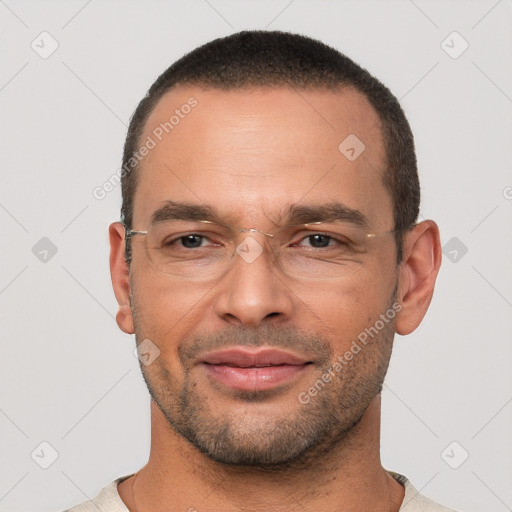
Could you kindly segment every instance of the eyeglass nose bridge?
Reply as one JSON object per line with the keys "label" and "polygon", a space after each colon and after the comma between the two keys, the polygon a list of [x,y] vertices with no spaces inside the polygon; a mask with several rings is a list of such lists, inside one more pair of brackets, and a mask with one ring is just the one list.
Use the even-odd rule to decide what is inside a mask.
{"label": "eyeglass nose bridge", "polygon": [[[267,237],[271,238],[275,238],[276,234],[269,233],[259,230],[255,228],[245,228],[242,227],[238,228],[239,233],[250,232],[255,233],[259,233]],[[301,224],[298,225],[306,227],[308,226],[321,224],[321,221],[317,221],[316,222],[312,222]]]}
{"label": "eyeglass nose bridge", "polygon": [[[247,232],[248,236],[243,237],[243,239],[237,243],[232,256],[238,256],[246,264],[252,264],[265,253],[268,257],[272,253],[272,260],[275,264],[277,257],[275,244],[276,238],[274,234],[265,232],[254,228],[238,228],[237,231],[240,235]],[[250,234],[259,234],[264,236],[264,239],[267,243],[260,239],[260,241]]]}
{"label": "eyeglass nose bridge", "polygon": [[269,233],[253,228],[239,228],[239,233],[244,233],[248,232],[253,233],[259,233],[265,236],[270,238],[274,238],[276,236],[273,234]]}
{"label": "eyeglass nose bridge", "polygon": [[[253,263],[262,253],[266,252],[264,247],[254,237],[247,236],[240,242],[236,242],[235,246],[230,259],[237,255],[246,263]],[[270,233],[254,228],[239,227],[230,228],[239,234],[246,233],[260,234],[266,237],[268,244],[266,244],[273,257],[273,264],[280,265],[280,242],[279,229],[275,233]],[[308,222],[310,223],[298,224],[304,227],[321,224],[321,221]],[[201,220],[200,222],[207,224],[213,224],[213,222],[208,220]]]}
{"label": "eyeglass nose bridge", "polygon": [[[253,263],[264,251],[264,247],[254,238],[248,235],[242,242],[237,245],[233,255],[237,254],[247,263]],[[246,233],[258,233],[266,237],[269,249],[271,249],[274,264],[279,264],[280,259],[279,254],[280,245],[279,232],[275,234],[252,228],[238,227],[237,230],[239,234]],[[321,222],[312,222],[300,225],[305,227],[311,225],[321,224]]]}
{"label": "eyeglass nose bridge", "polygon": [[[275,235],[259,230],[255,228],[249,228],[239,227],[238,229],[237,227],[238,233],[252,232],[253,233],[259,233],[265,236],[270,238],[274,238]],[[208,220],[200,220],[199,222],[207,224],[213,224],[213,222]]]}
{"label": "eyeglass nose bridge", "polygon": [[[254,233],[259,233],[269,238],[275,238],[275,234],[269,233],[259,230],[255,228],[249,228],[239,227],[238,230],[239,233],[249,232]],[[311,222],[303,224],[299,224],[305,226],[316,225],[321,224],[321,221],[314,221],[316,222]],[[213,224],[213,222],[208,220],[200,220],[199,222],[207,224]]]}

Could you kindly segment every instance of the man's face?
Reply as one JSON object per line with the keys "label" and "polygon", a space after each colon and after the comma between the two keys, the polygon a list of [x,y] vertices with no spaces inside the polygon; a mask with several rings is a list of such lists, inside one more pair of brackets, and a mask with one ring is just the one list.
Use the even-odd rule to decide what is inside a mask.
{"label": "man's face", "polygon": [[[300,206],[314,210],[332,204],[361,213],[368,226],[352,225],[362,233],[383,233],[393,229],[392,200],[382,181],[386,158],[377,115],[362,95],[349,89],[336,93],[322,90],[262,89],[227,91],[180,87],[166,93],[149,118],[141,142],[150,136],[158,143],[142,161],[134,203],[133,230],[144,230],[151,226],[153,213],[171,202],[206,207],[215,212],[221,225],[233,227],[233,249],[251,237],[250,251],[259,251],[255,260],[235,251],[223,260],[222,273],[209,272],[208,261],[196,263],[197,273],[163,272],[148,257],[146,237],[135,235],[131,241],[133,256],[130,271],[131,303],[138,343],[148,338],[161,351],[157,360],[141,368],[151,394],[172,427],[204,453],[222,463],[257,466],[291,464],[325,450],[353,428],[380,390],[389,360],[394,329],[392,317],[378,330],[375,322],[392,307],[397,283],[396,248],[393,234],[369,238],[365,248],[336,263],[319,260],[322,272],[309,267],[289,273],[279,262],[282,254],[271,249],[275,240],[264,235],[290,223],[286,214]],[[154,134],[191,96],[198,102],[159,142]],[[366,145],[359,157],[352,161],[337,148],[352,133]],[[372,326],[376,332],[350,361],[343,357],[359,335]],[[182,222],[188,233],[201,234],[203,229],[215,231],[215,225],[188,220]],[[339,228],[338,220],[325,221],[315,233],[326,234]],[[303,237],[310,250],[326,250],[322,245],[312,246],[309,231]],[[222,250],[224,231],[209,251]],[[178,242],[182,252],[198,248]],[[241,231],[237,228],[254,228],[260,232]],[[188,242],[209,243],[194,237]],[[331,367],[330,378],[321,379]],[[317,392],[307,393],[317,383]],[[301,223],[317,220],[307,217]]]}

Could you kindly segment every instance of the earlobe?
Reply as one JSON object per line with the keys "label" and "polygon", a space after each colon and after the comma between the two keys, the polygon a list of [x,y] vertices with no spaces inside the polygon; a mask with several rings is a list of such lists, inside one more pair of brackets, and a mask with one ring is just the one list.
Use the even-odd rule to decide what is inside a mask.
{"label": "earlobe", "polygon": [[129,269],[124,257],[125,241],[125,230],[123,225],[118,222],[113,222],[109,228],[110,250],[110,266],[111,276],[114,292],[119,305],[118,311],[116,315],[116,320],[121,330],[128,334],[134,334],[134,325],[130,302],[130,290]]}
{"label": "earlobe", "polygon": [[118,325],[121,330],[127,334],[131,334],[135,333],[133,319],[131,309],[129,305],[120,305],[118,311],[116,315],[116,320]]}
{"label": "earlobe", "polygon": [[397,315],[396,326],[396,333],[403,335],[410,334],[418,327],[425,315],[430,304],[441,261],[441,248],[438,228],[435,222],[428,220],[420,223],[407,233],[404,242],[404,256],[400,270],[398,299],[402,306],[401,312]]}

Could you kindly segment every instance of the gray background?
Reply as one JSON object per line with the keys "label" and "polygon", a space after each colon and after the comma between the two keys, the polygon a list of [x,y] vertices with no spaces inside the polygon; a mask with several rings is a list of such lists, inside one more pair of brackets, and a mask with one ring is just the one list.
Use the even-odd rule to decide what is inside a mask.
{"label": "gray background", "polygon": [[423,190],[422,217],[438,220],[446,254],[430,312],[420,328],[407,338],[398,337],[383,398],[382,458],[386,467],[406,474],[422,492],[449,506],[466,511],[512,511],[512,321],[512,236],[511,116],[512,108],[512,4],[511,0],[453,1],[231,1],[217,0],[167,1],[0,1],[1,74],[0,78],[1,152],[0,224],[2,228],[0,278],[0,511],[58,511],[90,498],[112,479],[135,471],[146,462],[149,449],[149,398],[133,351],[134,339],[119,332],[114,320],[116,306],[108,269],[107,225],[118,218],[121,188],[117,187],[99,201],[92,193],[118,171],[128,117],[155,77],[183,53],[208,40],[247,28],[263,28],[295,31],[317,37],[343,51],[384,81],[401,100],[415,133]]}

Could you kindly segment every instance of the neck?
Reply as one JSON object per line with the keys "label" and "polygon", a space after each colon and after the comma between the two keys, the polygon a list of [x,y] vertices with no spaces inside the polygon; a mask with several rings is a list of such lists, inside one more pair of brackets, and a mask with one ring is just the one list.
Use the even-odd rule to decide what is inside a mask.
{"label": "neck", "polygon": [[273,510],[277,511],[350,510],[398,511],[404,495],[404,488],[383,470],[380,460],[380,396],[377,395],[357,425],[339,442],[306,466],[281,469],[267,469],[226,466],[213,461],[199,451],[186,440],[174,432],[155,402],[151,401],[152,436],[149,462],[141,470],[118,486],[119,494],[131,512],[169,512],[175,510],[247,510],[248,505],[253,512]]}

